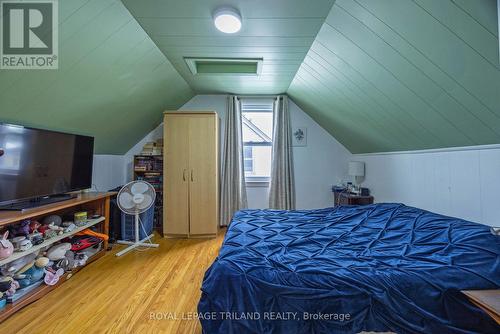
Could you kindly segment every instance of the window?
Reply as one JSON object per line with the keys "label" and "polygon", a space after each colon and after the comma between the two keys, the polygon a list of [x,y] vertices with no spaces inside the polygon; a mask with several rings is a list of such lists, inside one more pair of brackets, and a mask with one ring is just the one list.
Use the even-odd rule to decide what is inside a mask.
{"label": "window", "polygon": [[273,102],[271,101],[264,103],[254,103],[242,101],[242,128],[244,156],[244,165],[245,175],[247,182],[265,182],[269,181],[271,170],[272,136],[273,126]]}
{"label": "window", "polygon": [[245,173],[249,173],[250,174],[254,172],[254,168],[253,151],[253,147],[251,146],[244,146],[244,169]]}

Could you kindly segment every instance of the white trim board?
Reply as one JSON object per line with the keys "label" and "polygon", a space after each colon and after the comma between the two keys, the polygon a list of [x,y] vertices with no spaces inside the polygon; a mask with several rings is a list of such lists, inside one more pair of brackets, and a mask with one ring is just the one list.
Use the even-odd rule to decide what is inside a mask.
{"label": "white trim board", "polygon": [[353,154],[354,157],[370,156],[387,155],[415,154],[425,154],[432,153],[449,152],[464,151],[483,150],[487,150],[500,149],[500,144],[492,144],[488,145],[467,146],[459,147],[453,147],[433,149],[417,150],[405,151],[383,152],[365,153]]}
{"label": "white trim board", "polygon": [[366,168],[366,176],[362,185],[371,189],[376,202],[399,202],[431,211],[493,226],[500,226],[500,209],[498,192],[500,188],[500,145],[486,145],[480,146],[463,148],[380,154],[352,155],[352,159],[365,162]]}

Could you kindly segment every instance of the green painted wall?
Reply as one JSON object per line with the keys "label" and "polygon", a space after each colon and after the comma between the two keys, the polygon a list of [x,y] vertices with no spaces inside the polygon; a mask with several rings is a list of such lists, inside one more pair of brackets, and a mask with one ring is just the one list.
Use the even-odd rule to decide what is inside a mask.
{"label": "green painted wall", "polygon": [[64,0],[59,2],[59,70],[0,70],[0,121],[96,136],[96,153],[123,154],[161,121],[162,113],[164,109],[176,109],[195,95],[190,87],[169,62],[119,0]]}
{"label": "green painted wall", "polygon": [[407,150],[500,143],[500,81],[496,9],[496,0],[337,0],[288,90],[288,94],[309,114],[354,153]]}

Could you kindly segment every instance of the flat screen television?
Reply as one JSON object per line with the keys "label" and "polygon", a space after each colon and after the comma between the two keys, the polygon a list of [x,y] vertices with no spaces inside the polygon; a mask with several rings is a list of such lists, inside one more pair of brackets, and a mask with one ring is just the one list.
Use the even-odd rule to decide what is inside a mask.
{"label": "flat screen television", "polygon": [[94,138],[90,137],[0,123],[0,205],[22,201],[37,199],[83,189],[90,188],[92,183],[92,173]]}

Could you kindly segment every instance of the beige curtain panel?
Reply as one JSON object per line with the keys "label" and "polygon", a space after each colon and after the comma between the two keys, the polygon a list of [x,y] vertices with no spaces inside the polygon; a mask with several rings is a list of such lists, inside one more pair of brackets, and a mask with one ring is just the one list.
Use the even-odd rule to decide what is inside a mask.
{"label": "beige curtain panel", "polygon": [[225,130],[222,165],[221,186],[220,225],[225,227],[229,224],[234,213],[239,210],[247,208],[247,202],[245,180],[243,158],[243,154],[241,104],[238,96],[228,96],[227,101],[225,124]]}
{"label": "beige curtain panel", "polygon": [[274,116],[273,138],[272,155],[271,178],[269,201],[269,207],[272,209],[290,210],[295,209],[295,190],[293,165],[292,136],[291,121],[288,106],[288,100],[287,96],[278,96],[274,104]]}

